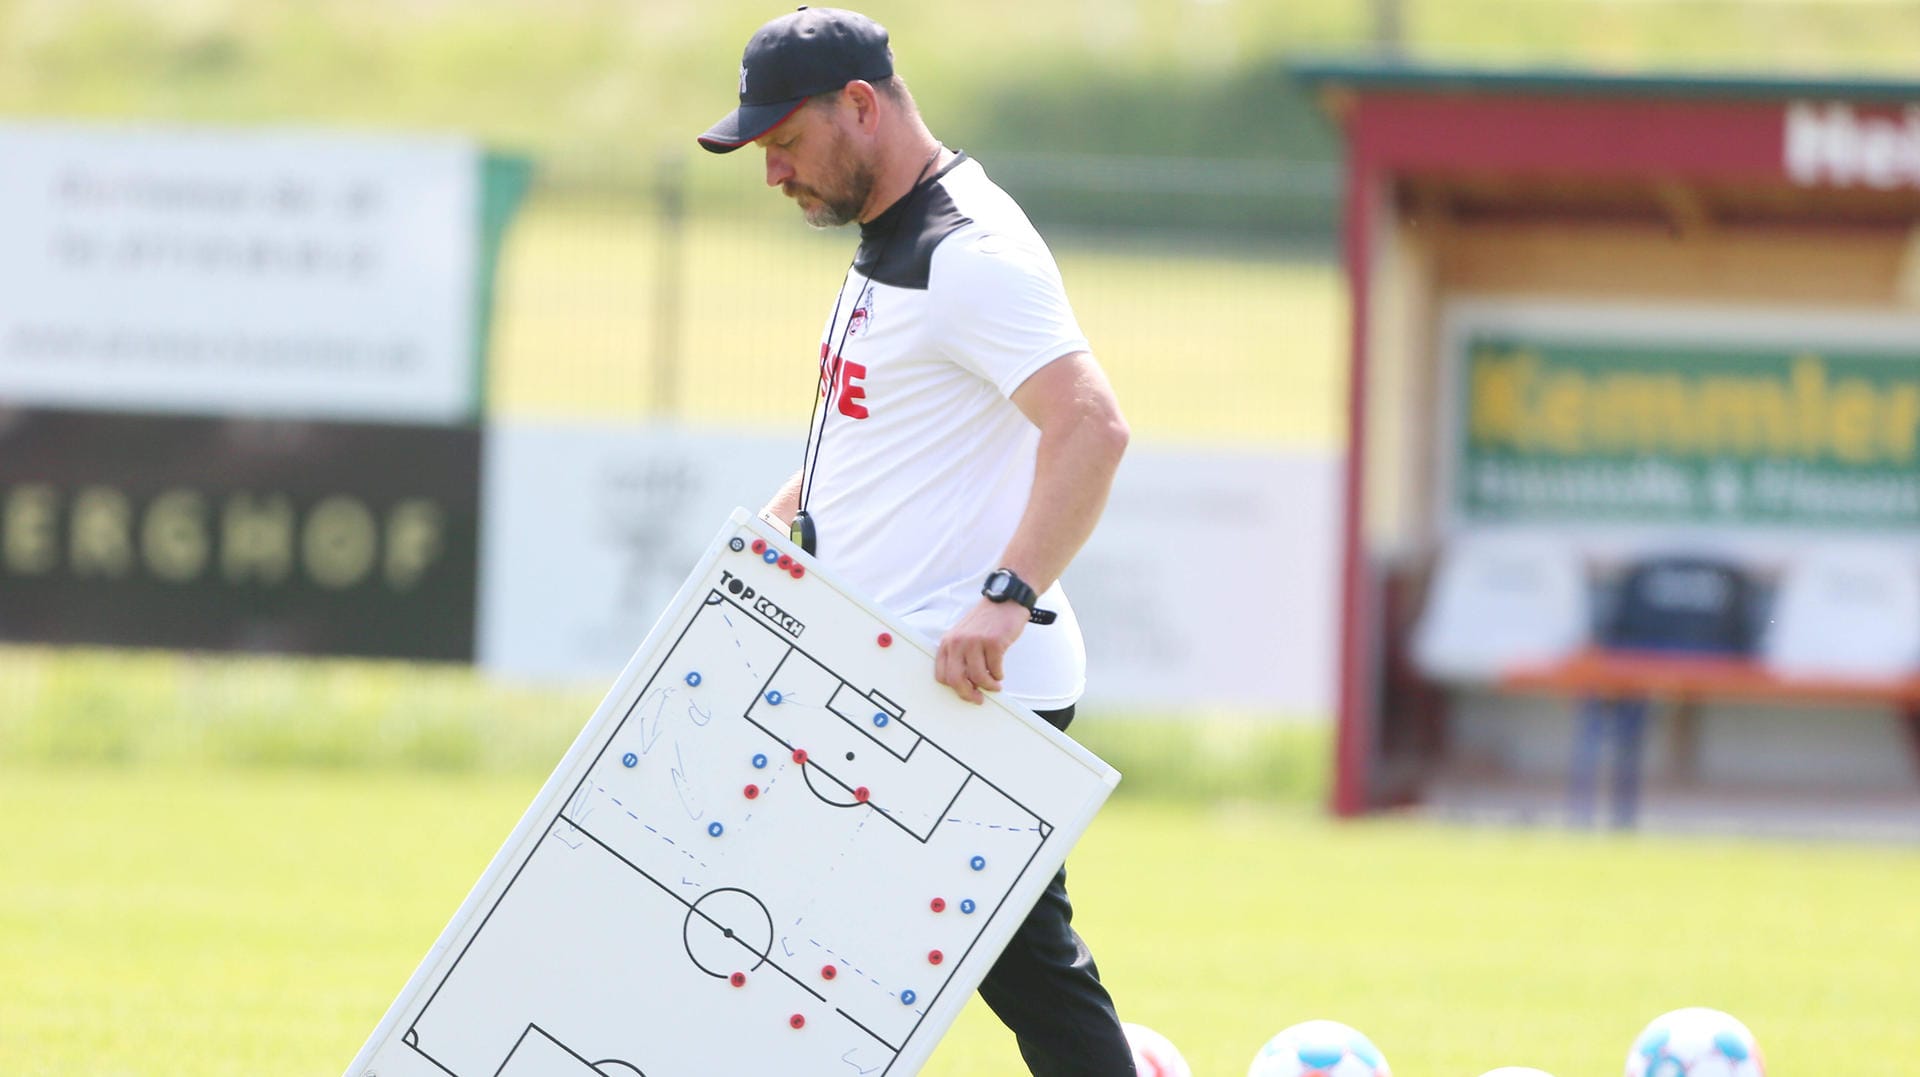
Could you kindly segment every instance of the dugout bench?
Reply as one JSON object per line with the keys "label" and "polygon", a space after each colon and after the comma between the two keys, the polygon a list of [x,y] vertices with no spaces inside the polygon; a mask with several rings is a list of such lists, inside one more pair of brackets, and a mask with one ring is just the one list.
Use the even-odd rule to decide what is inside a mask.
{"label": "dugout bench", "polygon": [[[1910,751],[1916,780],[1920,782],[1920,673],[1895,680],[1784,677],[1752,659],[1589,648],[1555,664],[1516,667],[1498,678],[1503,691],[1581,700],[1641,701],[1645,705],[1665,703],[1672,707],[1673,754],[1681,781],[1697,774],[1700,705],[1717,701],[1802,704],[1814,706],[1885,706],[1898,708]],[[1642,780],[1645,714],[1620,724],[1612,777],[1612,819],[1616,826],[1631,826],[1637,817]],[[1570,813],[1577,821],[1590,821],[1596,814],[1600,760],[1594,733],[1583,729],[1569,788]]]}

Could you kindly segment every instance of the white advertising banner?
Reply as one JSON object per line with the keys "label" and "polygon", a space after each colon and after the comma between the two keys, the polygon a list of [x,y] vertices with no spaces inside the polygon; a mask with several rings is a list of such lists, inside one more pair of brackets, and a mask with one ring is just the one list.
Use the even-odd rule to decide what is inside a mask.
{"label": "white advertising banner", "polygon": [[799,438],[633,425],[551,424],[506,421],[488,424],[483,448],[478,659],[483,666],[505,676],[606,683],[622,669],[711,539],[712,524],[742,504],[758,509],[799,465]]}
{"label": "white advertising banner", "polygon": [[1338,458],[1326,453],[1169,448],[1136,445],[1128,451],[1101,523],[1064,576],[1089,653],[1088,699],[1108,708],[1260,710],[1313,718],[1331,714],[1335,681],[1340,477]]}
{"label": "white advertising banner", "polygon": [[[1110,711],[1229,709],[1321,716],[1332,708],[1336,616],[1338,459],[1326,454],[1177,449],[1137,445],[1130,449],[1102,523],[1065,577],[1089,649],[1088,702]],[[604,682],[621,669],[711,537],[711,522],[739,504],[759,506],[798,465],[798,438],[675,429],[505,422],[488,427],[482,506],[479,659],[486,668],[507,677]]]}
{"label": "white advertising banner", "polygon": [[47,407],[441,422],[466,420],[477,414],[476,287],[479,240],[479,149],[464,140],[296,132],[8,124],[0,129],[0,401]]}

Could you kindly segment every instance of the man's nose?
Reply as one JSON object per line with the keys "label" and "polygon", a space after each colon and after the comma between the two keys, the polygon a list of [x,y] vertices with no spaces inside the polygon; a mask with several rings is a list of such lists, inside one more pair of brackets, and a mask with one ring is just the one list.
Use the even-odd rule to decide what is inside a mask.
{"label": "man's nose", "polygon": [[794,176],[794,170],[785,155],[769,149],[766,154],[766,184],[771,187],[781,187]]}

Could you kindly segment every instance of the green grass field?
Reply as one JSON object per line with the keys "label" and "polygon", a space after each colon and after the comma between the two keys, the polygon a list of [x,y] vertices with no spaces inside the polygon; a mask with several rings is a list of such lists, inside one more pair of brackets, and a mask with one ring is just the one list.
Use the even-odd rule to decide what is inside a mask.
{"label": "green grass field", "polygon": [[[1330,1015],[1363,1028],[1385,1049],[1399,1077],[1472,1077],[1498,1064],[1531,1063],[1563,1077],[1612,1075],[1642,1022],[1679,1004],[1709,1003],[1741,1015],[1759,1034],[1775,1074],[1902,1073],[1920,1051],[1912,963],[1920,948],[1920,857],[1914,851],[1459,829],[1405,820],[1336,825],[1297,801],[1208,806],[1121,796],[1096,823],[1070,862],[1081,924],[1128,1016],[1171,1035],[1201,1075],[1237,1075],[1266,1036],[1297,1019]],[[436,776],[404,772],[39,767],[0,770],[0,817],[14,821],[0,850],[0,1072],[30,1075],[337,1074],[346,1064],[541,783],[538,773]],[[925,1073],[947,1077],[1021,1073],[1009,1037],[975,1002]]]}
{"label": "green grass field", "polygon": [[[1736,1012],[1757,1030],[1778,1074],[1825,1073],[1839,1051],[1861,1072],[1894,1073],[1920,1050],[1920,1026],[1912,1021],[1914,958],[1920,954],[1920,849],[1457,828],[1400,816],[1342,825],[1321,815],[1329,748],[1325,726],[1244,719],[1179,720],[1089,713],[1074,733],[1128,776],[1071,861],[1079,918],[1129,1016],[1173,1036],[1201,1074],[1237,1075],[1264,1037],[1301,1018],[1330,1015],[1362,1027],[1386,1049],[1400,1077],[1475,1077],[1498,1063],[1531,1063],[1563,1077],[1608,1077],[1641,1024],[1665,1009],[1704,1002]],[[459,667],[0,647],[0,817],[12,822],[0,847],[0,1074],[333,1074],[344,1068],[595,705],[596,693],[511,690]],[[1007,1035],[980,1006],[972,1006],[927,1072],[952,1077],[1020,1072]]]}

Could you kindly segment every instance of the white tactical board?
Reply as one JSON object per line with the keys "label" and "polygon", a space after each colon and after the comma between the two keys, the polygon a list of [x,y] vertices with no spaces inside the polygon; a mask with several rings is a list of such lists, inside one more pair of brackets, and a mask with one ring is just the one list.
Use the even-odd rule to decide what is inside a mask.
{"label": "white tactical board", "polygon": [[348,1070],[348,1077],[709,1077],[756,1074],[901,1077],[919,1070],[1114,786],[1119,774],[1028,711],[995,698],[972,706],[933,680],[931,650],[910,632],[843,588],[761,520],[736,509]]}

